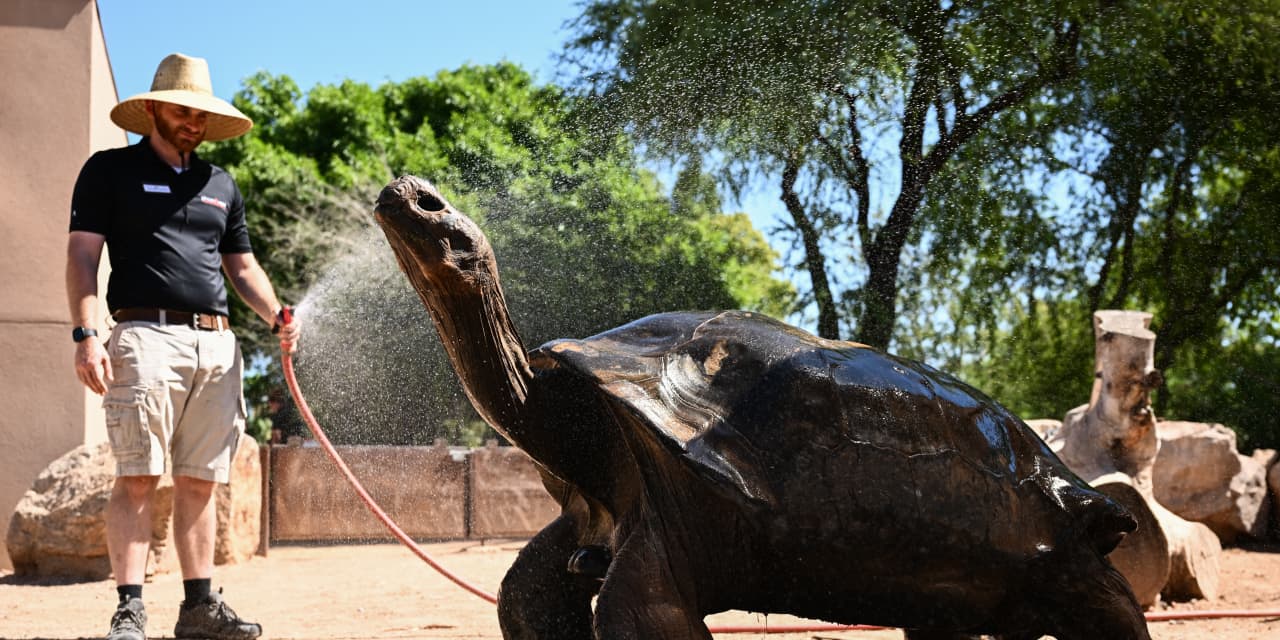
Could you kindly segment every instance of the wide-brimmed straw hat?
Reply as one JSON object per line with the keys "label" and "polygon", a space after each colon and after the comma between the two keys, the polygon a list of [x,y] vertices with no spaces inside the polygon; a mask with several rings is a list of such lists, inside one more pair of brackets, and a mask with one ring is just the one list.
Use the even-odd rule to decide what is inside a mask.
{"label": "wide-brimmed straw hat", "polygon": [[205,140],[216,141],[237,137],[249,131],[253,125],[252,120],[229,103],[213,95],[209,66],[205,59],[174,53],[163,59],[157,68],[150,91],[130,97],[113,108],[110,114],[112,121],[125,130],[142,135],[150,135],[152,124],[145,110],[144,103],[149,100],[173,103],[209,112]]}

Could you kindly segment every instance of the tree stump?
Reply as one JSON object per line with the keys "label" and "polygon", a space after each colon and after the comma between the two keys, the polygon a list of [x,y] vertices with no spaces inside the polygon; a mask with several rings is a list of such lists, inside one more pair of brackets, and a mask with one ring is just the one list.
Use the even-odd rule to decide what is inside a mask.
{"label": "tree stump", "polygon": [[1155,429],[1156,419],[1150,405],[1150,392],[1162,383],[1162,374],[1154,368],[1155,335],[1149,328],[1151,313],[1102,309],[1094,313],[1095,345],[1095,378],[1090,402],[1067,413],[1061,428],[1050,437],[1049,445],[1070,468],[1093,486],[1125,505],[1139,521],[1139,529],[1128,536],[1111,556],[1112,563],[1127,577],[1140,603],[1147,608],[1156,605],[1161,594],[1170,599],[1213,598],[1217,597],[1220,541],[1204,524],[1186,521],[1164,507],[1154,498],[1153,467],[1159,444]]}

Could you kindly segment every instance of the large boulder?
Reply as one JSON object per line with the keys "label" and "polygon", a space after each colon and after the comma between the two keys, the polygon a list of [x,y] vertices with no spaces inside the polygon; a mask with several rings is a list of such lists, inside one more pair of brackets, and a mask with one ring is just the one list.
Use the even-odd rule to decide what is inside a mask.
{"label": "large boulder", "polygon": [[230,481],[226,484],[219,484],[216,489],[217,530],[215,544],[215,564],[233,564],[250,560],[262,547],[262,519],[264,503],[263,489],[265,472],[262,465],[261,449],[255,439],[242,433],[230,471]]}
{"label": "large boulder", "polygon": [[[115,461],[106,442],[95,446],[80,446],[58,458],[42,471],[18,504],[11,518],[6,539],[7,548],[17,576],[54,576],[94,580],[105,579],[111,575],[106,539],[104,515],[114,478]],[[167,553],[172,509],[172,481],[165,476],[160,482],[153,505],[153,532],[148,574],[171,569],[172,553]]]}
{"label": "large boulder", "polygon": [[1280,499],[1280,457],[1273,461],[1268,472],[1268,482],[1271,492],[1276,498]]}
{"label": "large boulder", "polygon": [[1062,420],[1042,418],[1026,419],[1025,422],[1042,440],[1048,441],[1054,438],[1063,425]]}
{"label": "large boulder", "polygon": [[[115,460],[107,443],[77,447],[53,462],[41,473],[19,503],[10,520],[6,544],[16,575],[27,577],[59,577],[100,581],[111,576],[105,530],[105,512],[114,479]],[[255,553],[259,545],[262,480],[258,446],[252,438],[243,435],[233,464],[231,484],[219,487],[215,493],[219,523],[215,549],[215,563],[222,564],[244,561]],[[152,540],[147,575],[175,570],[178,564],[172,549],[172,481],[168,475],[161,477],[153,506]]]}
{"label": "large boulder", "polygon": [[1280,455],[1276,455],[1269,465],[1268,480],[1272,502],[1272,527],[1271,534],[1272,538],[1280,539]]}
{"label": "large boulder", "polygon": [[1153,468],[1155,497],[1169,509],[1185,519],[1206,524],[1226,545],[1235,542],[1242,535],[1257,539],[1265,537],[1269,515],[1265,459],[1272,454],[1265,450],[1259,458],[1238,454],[1235,433],[1221,424],[1172,421],[1161,421],[1156,429],[1161,444]]}

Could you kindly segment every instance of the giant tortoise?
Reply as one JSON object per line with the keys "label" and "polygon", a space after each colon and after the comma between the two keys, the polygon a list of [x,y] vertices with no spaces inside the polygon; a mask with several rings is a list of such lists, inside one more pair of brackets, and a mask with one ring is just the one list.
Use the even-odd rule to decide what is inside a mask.
{"label": "giant tortoise", "polygon": [[476,224],[453,208],[429,182],[407,175],[385,187],[374,211],[402,269],[425,305],[472,403],[484,419],[534,460],[563,513],[525,546],[503,580],[499,594],[499,623],[506,639],[710,639],[707,614],[733,609],[905,628],[909,638],[961,638],[984,633],[1006,638],[1148,639],[1142,609],[1106,556],[1136,524],[1127,511],[1071,473],[1022,421],[977,390],[934,368],[855,343],[826,340],[761,315],[744,312],[678,312],[653,315],[586,339],[553,341],[527,354],[509,316],[491,246]]}

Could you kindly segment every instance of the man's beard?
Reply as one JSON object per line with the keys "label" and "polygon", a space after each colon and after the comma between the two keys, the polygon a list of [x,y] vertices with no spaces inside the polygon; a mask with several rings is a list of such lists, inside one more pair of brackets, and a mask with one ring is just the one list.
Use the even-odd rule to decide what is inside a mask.
{"label": "man's beard", "polygon": [[195,139],[186,138],[177,136],[179,127],[171,127],[169,123],[163,118],[155,118],[156,134],[169,143],[184,156],[194,150],[203,140],[203,134]]}

